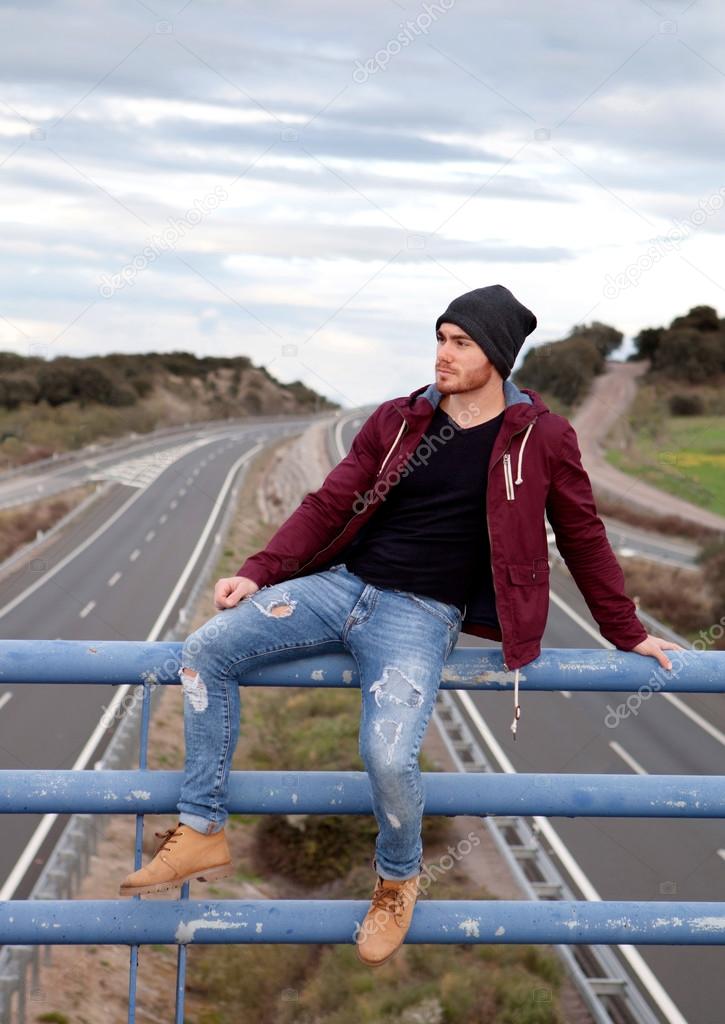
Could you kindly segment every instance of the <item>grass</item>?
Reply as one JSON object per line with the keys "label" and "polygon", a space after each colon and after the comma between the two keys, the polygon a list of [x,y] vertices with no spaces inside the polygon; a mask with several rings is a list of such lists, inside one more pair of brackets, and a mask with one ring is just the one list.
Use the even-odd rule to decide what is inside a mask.
{"label": "grass", "polygon": [[606,453],[607,461],[613,466],[666,492],[717,513],[725,515],[725,417],[716,415],[687,417],[665,415],[661,408],[656,412],[646,408],[630,420],[628,435],[622,447],[609,449]]}
{"label": "grass", "polygon": [[47,498],[6,509],[0,510],[0,562],[10,557],[14,552],[35,539],[38,531],[46,532],[69,512],[95,491],[98,485],[92,481],[66,491],[54,497]]}
{"label": "grass", "polygon": [[619,559],[625,578],[625,589],[627,594],[638,599],[639,605],[656,618],[691,642],[698,638],[700,630],[718,618],[716,597],[710,591],[700,569],[693,571],[678,567],[661,565],[639,557],[629,557]]}
{"label": "grass", "polygon": [[[220,947],[211,955],[195,950],[195,989],[215,999],[216,1007],[207,1024],[250,1024],[262,1019],[270,1024],[293,1024],[300,1021],[317,1024],[452,1024],[564,1024],[558,1001],[564,974],[562,965],[550,951],[526,944],[496,945],[405,945],[391,962],[374,971],[359,961],[353,943],[318,947],[301,945]],[[445,898],[461,898],[466,893],[451,884]]]}
{"label": "grass", "polygon": [[[353,943],[339,945],[265,944],[189,947],[189,992],[196,1007],[193,1020],[206,1024],[374,1024],[564,1024],[558,1001],[564,968],[549,947],[499,944],[405,945],[391,962],[374,971],[359,961]],[[369,899],[372,889],[371,862],[377,825],[373,816],[343,815],[231,815],[229,831],[238,850],[236,880],[263,881],[273,897]],[[268,689],[250,687],[243,692],[242,739],[235,758],[235,767],[250,770],[365,770],[358,752],[360,696],[359,689],[288,687]],[[248,520],[234,525],[215,569],[217,577],[233,575],[247,554],[264,548],[272,529]],[[457,863],[420,898],[449,899],[491,899],[491,893],[470,880],[465,863]],[[422,829],[426,863],[433,863],[450,842],[452,822],[444,816],[424,816]],[[259,463],[247,477],[239,504],[255,500]],[[422,754],[419,762],[423,771],[441,770]]]}

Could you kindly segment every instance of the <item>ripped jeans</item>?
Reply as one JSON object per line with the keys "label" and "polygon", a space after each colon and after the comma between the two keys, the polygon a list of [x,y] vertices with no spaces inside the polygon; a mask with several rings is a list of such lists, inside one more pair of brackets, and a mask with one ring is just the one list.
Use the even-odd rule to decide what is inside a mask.
{"label": "ripped jeans", "polygon": [[246,671],[311,654],[350,652],[358,668],[361,694],[359,751],[368,775],[374,813],[379,827],[373,864],[378,874],[389,879],[404,879],[420,872],[423,862],[421,830],[424,793],[417,756],[434,707],[444,664],[454,648],[461,629],[462,616],[458,606],[397,589],[380,588],[367,583],[340,563],[325,571],[265,587],[220,612],[185,639],[180,673],[184,694],[185,772],[178,806],[180,822],[209,835],[225,824],[229,774],[239,732],[240,712],[239,679]]}

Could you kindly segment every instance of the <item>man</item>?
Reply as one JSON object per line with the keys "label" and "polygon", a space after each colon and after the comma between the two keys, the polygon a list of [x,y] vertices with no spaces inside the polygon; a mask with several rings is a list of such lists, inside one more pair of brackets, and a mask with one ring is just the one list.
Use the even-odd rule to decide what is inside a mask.
{"label": "man", "polygon": [[348,453],[275,533],[264,550],[247,559],[234,577],[217,581],[213,597],[220,613],[185,640],[180,675],[184,689],[186,761],[177,828],[170,830],[149,866],[129,875],[120,889],[125,894],[160,892],[193,878],[208,880],[230,873],[231,863],[224,832],[228,778],[239,729],[239,679],[246,670],[312,653],[351,652],[358,668],[361,694],[360,752],[368,774],[378,831],[373,865],[377,875],[371,906],[356,936],[359,957],[371,966],[386,962],[402,944],[412,916],[422,865],[421,823],[424,800],[417,755],[434,706],[442,669],[461,631],[501,641],[505,671],[514,671],[514,739],[519,715],[518,670],[538,656],[548,611],[549,569],[545,514],[551,523],[558,547],[604,636],[619,648],[653,656],[666,668],[672,667],[662,650],[679,646],[647,634],[623,589],[624,579],[596,510],[574,431],[566,419],[551,412],[535,391],[517,388],[508,378],[523,341],[536,328],[537,318],[502,285],[474,289],[452,301],[436,323],[436,382],[381,404],[363,424]]}

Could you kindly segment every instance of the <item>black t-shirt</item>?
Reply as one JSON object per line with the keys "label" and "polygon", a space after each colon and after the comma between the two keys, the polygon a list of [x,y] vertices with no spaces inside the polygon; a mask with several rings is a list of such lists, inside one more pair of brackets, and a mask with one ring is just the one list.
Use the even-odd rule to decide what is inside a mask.
{"label": "black t-shirt", "polygon": [[[396,484],[390,488],[380,507],[346,551],[345,564],[349,570],[375,586],[405,590],[457,605],[463,613],[474,591],[483,586],[490,594],[488,624],[498,626],[490,562],[490,552],[486,514],[487,473],[493,445],[504,416],[504,412],[481,424],[466,428],[461,427],[438,405],[429,427]],[[430,451],[417,453],[427,441]]]}

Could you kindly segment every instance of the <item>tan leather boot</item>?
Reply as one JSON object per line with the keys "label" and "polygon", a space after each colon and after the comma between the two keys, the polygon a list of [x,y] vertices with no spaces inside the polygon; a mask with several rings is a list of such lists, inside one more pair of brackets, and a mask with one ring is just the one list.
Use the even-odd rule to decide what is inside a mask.
{"label": "tan leather boot", "polygon": [[370,907],[356,937],[356,944],[358,956],[363,962],[371,966],[377,966],[389,960],[400,947],[409,928],[418,894],[418,884],[420,873],[406,880],[393,880],[385,879],[378,875]]}
{"label": "tan leather boot", "polygon": [[179,824],[176,828],[154,834],[162,840],[153,858],[146,866],[128,875],[120,885],[120,896],[129,896],[163,892],[180,887],[183,882],[196,878],[201,881],[210,881],[229,876],[234,871],[224,830],[210,835],[203,834],[186,825]]}

